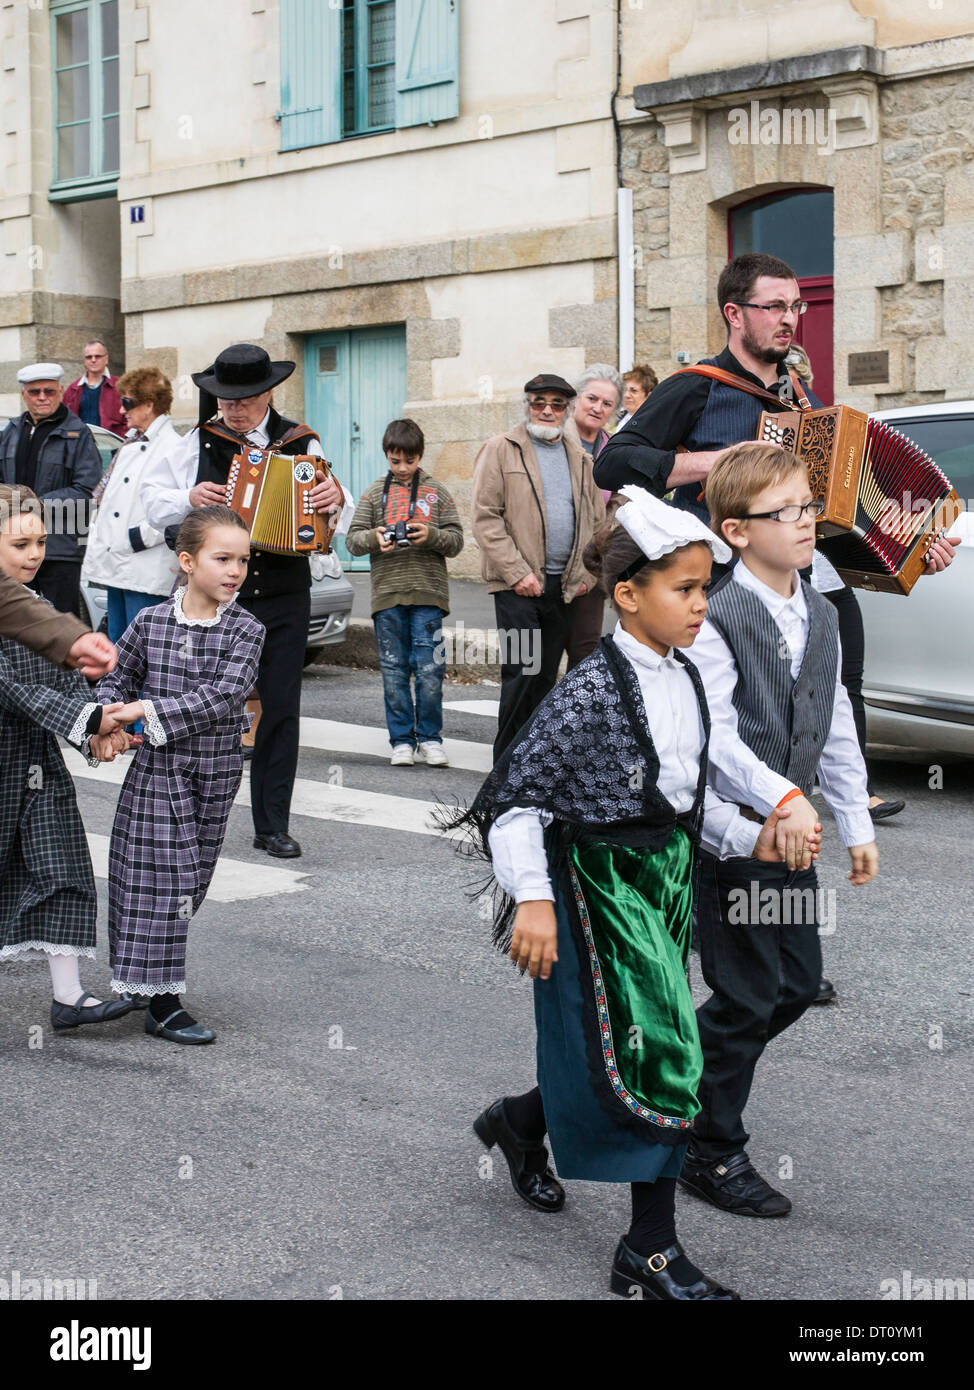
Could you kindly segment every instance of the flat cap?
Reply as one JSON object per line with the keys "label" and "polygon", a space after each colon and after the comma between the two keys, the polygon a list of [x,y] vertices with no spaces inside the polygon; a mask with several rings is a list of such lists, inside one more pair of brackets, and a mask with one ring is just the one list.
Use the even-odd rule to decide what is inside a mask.
{"label": "flat cap", "polygon": [[22,367],[17,373],[17,382],[23,384],[43,380],[49,380],[60,381],[64,374],[63,368],[58,364],[47,362],[33,364]]}
{"label": "flat cap", "polygon": [[542,373],[537,375],[525,384],[524,391],[529,394],[545,391],[554,392],[564,395],[568,399],[572,398],[577,394],[575,388],[562,378],[554,374]]}

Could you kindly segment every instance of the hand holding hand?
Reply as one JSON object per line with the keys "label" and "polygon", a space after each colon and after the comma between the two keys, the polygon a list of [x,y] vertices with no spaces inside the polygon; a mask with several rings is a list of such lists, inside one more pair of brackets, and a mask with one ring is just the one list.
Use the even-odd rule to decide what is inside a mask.
{"label": "hand holding hand", "polygon": [[878,871],[878,851],[875,841],[865,845],[849,847],[849,853],[852,867],[848,876],[850,881],[857,886],[864,885],[873,879]]}
{"label": "hand holding hand", "polygon": [[791,798],[781,810],[776,830],[776,842],[779,860],[785,861],[790,869],[808,869],[813,857],[806,846],[807,837],[816,834],[820,837],[822,828],[815,808],[805,796]]}
{"label": "hand holding hand", "polygon": [[104,736],[109,735],[119,728],[123,722],[119,716],[120,712],[124,707],[120,701],[102,707],[101,718],[97,735]]}
{"label": "hand holding hand", "polygon": [[226,503],[227,487],[208,481],[196,484],[189,492],[189,499],[191,506],[195,508],[213,505],[221,505]]}
{"label": "hand holding hand", "polygon": [[[762,861],[780,863],[787,855],[787,831],[782,829],[781,823],[791,818],[794,801],[782,807],[773,809],[761,829],[753,850],[753,857]],[[789,867],[807,869],[818,859],[821,845],[821,824],[816,822],[802,838],[800,853],[796,864],[789,863]],[[785,838],[785,848],[780,844],[779,837]]]}
{"label": "hand holding hand", "polygon": [[109,673],[116,666],[118,656],[117,649],[103,633],[89,632],[78,638],[69,650],[66,661],[69,666],[79,669],[87,679],[94,681]]}
{"label": "hand holding hand", "polygon": [[531,572],[514,585],[514,592],[519,595],[525,597],[537,597],[541,595],[542,591],[541,586],[535,574]]}
{"label": "hand holding hand", "polygon": [[546,979],[550,977],[553,964],[557,962],[557,926],[553,903],[546,900],[533,900],[520,903],[516,911],[510,957],[524,974],[526,969],[532,978]]}

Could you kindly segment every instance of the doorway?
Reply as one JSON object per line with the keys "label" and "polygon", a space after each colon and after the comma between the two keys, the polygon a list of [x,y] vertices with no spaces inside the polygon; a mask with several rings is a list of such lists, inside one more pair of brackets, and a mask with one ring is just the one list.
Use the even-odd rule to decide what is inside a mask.
{"label": "doorway", "polygon": [[[402,414],[406,393],[405,324],[310,335],[305,344],[306,419],[320,433],[325,456],[332,464],[339,481],[348,487],[357,501],[368,486],[388,471],[381,444],[386,425]],[[368,570],[369,557],[351,557],[340,537],[334,545],[345,569]]]}

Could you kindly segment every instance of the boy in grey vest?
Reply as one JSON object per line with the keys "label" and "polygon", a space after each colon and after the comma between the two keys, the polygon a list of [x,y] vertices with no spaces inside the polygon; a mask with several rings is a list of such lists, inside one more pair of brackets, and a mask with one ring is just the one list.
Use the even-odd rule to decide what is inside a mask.
{"label": "boy in grey vest", "polygon": [[[869,883],[879,868],[863,763],[848,695],[840,679],[841,665],[835,608],[796,573],[811,563],[820,504],[812,499],[805,464],[793,454],[774,445],[747,443],[726,450],[710,472],[706,490],[712,526],[737,552],[737,564],[711,593],[707,619],[691,654],[705,685],[712,723],[708,778],[719,795],[764,819],[773,807],[789,802],[789,829],[812,828],[817,814],[808,799],[817,776],[851,860],[850,880],[857,885]],[[718,861],[703,853],[695,923],[705,981],[714,993],[696,1012],[705,1064],[698,1096],[701,1104],[681,1180],[683,1186],[731,1213],[760,1217],[785,1216],[792,1204],[757,1173],[744,1150],[749,1137],[741,1120],[757,1063],[768,1041],[796,1021],[815,998],[821,976],[818,883],[810,858],[790,844],[787,862]]]}

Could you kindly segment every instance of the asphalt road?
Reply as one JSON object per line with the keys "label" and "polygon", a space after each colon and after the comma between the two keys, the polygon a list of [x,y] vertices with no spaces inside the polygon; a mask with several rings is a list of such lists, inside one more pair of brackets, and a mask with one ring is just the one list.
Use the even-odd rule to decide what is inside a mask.
{"label": "asphalt road", "polygon": [[[100,1298],[606,1299],[611,1250],[628,1223],[628,1190],[573,1181],[563,1213],[541,1216],[514,1197],[503,1160],[490,1165],[469,1126],[486,1102],[533,1084],[532,988],[489,948],[487,927],[464,894],[472,871],[438,838],[399,829],[298,816],[291,823],[305,856],[284,866],[307,875],[300,890],[206,904],[191,930],[188,1002],[219,1035],[212,1048],[180,1048],[143,1035],[141,1014],[58,1037],[47,1028],[50,988],[45,964],[0,966],[0,1086],[3,1096],[0,1276],[95,1279]],[[881,790],[908,799],[907,812],[878,830],[882,876],[866,889],[851,889],[830,820],[821,884],[836,891],[836,930],[823,945],[840,1004],[814,1010],[769,1048],[747,1112],[754,1161],[795,1203],[788,1220],[757,1221],[731,1217],[680,1194],[677,1229],[696,1262],[750,1299],[878,1299],[887,1280],[973,1277],[970,1241],[974,1210],[966,1162],[972,1098],[971,862],[974,819],[971,765],[945,764],[942,789],[929,789],[927,765],[896,762],[875,768]],[[473,795],[481,775],[465,770],[393,769],[374,756],[304,748],[299,775],[312,782],[426,800]],[[306,676],[304,715],[380,728],[383,722],[379,675],[321,666]],[[109,834],[117,787],[88,777],[77,784],[86,826],[95,836]],[[252,850],[249,812],[235,808],[223,855],[232,861],[272,864]],[[447,710],[447,736],[490,743],[494,722],[475,713]],[[103,902],[97,964],[82,970],[85,985],[108,989]],[[447,700],[496,699],[496,688],[450,687]]]}

